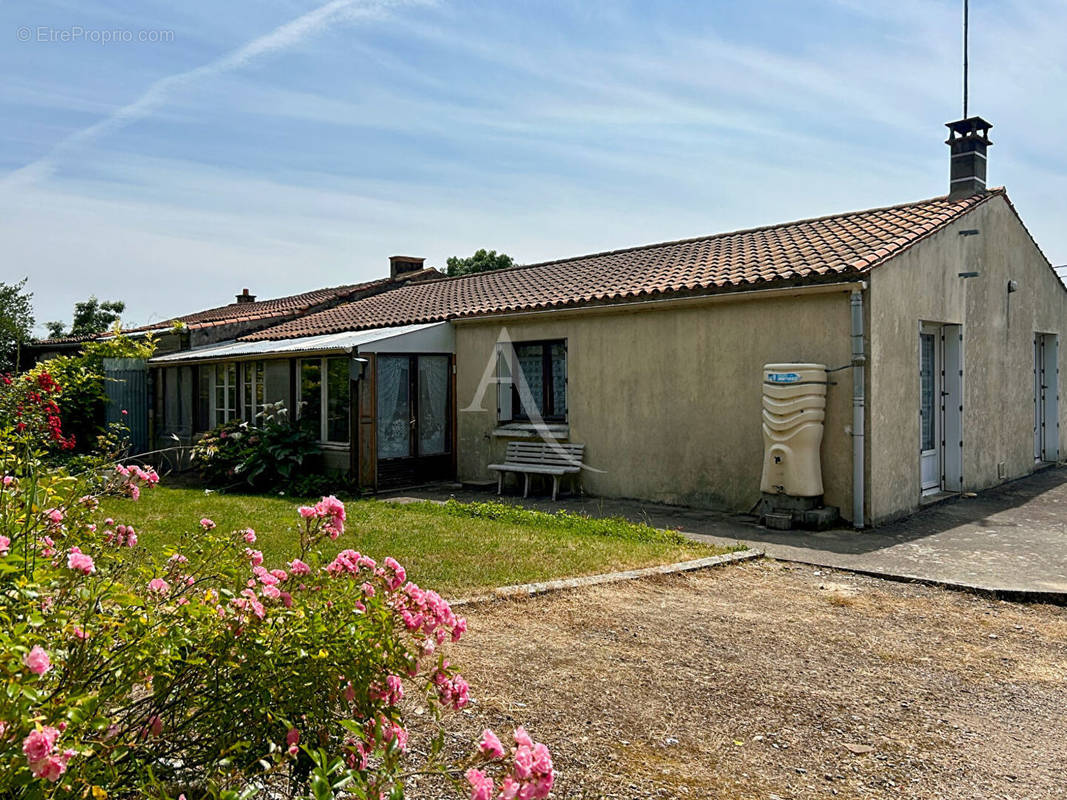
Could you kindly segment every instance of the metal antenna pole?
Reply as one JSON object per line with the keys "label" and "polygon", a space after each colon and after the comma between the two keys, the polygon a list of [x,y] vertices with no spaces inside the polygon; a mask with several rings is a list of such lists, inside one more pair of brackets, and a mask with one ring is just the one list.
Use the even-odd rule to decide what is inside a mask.
{"label": "metal antenna pole", "polygon": [[963,9],[963,119],[967,119],[968,115],[968,34],[969,0],[964,0]]}

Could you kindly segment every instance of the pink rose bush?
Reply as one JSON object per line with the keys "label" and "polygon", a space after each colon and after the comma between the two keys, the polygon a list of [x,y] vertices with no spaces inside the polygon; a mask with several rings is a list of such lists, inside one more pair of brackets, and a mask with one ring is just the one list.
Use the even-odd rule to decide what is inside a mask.
{"label": "pink rose bush", "polygon": [[469,786],[471,800],[541,800],[549,796],[554,782],[554,770],[549,749],[543,744],[534,742],[521,726],[514,731],[515,747],[505,754],[502,743],[493,731],[485,729],[478,746],[479,754],[485,761],[496,762],[500,783],[496,783],[489,770],[471,766],[464,775]]}
{"label": "pink rose bush", "polygon": [[[158,483],[158,475],[144,466],[112,467],[90,479],[42,468],[30,450],[0,439],[0,501],[0,682],[0,797],[228,798],[269,785],[271,797],[400,797],[408,772],[438,771],[463,797],[543,798],[553,786],[549,751],[518,730],[509,748],[488,730],[462,764],[449,764],[432,754],[444,752],[445,716],[470,705],[472,688],[450,665],[444,651],[465,634],[466,624],[440,595],[411,581],[401,563],[331,544],[345,535],[346,509],[336,497],[327,497],[294,513],[293,552],[277,563],[252,547],[257,537],[249,527],[226,532],[209,519],[192,518],[180,551],[152,552],[140,545],[133,527],[98,513],[99,498],[112,495],[131,503]],[[432,720],[413,734],[406,716],[417,708]],[[438,739],[413,745],[414,735]]]}

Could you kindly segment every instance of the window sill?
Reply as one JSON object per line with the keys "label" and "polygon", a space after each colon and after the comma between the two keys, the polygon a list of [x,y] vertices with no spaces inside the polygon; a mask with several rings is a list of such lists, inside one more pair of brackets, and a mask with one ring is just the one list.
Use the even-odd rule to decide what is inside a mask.
{"label": "window sill", "polygon": [[320,441],[316,443],[321,450],[347,451],[351,448],[347,443],[332,442],[326,442]]}
{"label": "window sill", "polygon": [[540,438],[563,439],[569,438],[569,423],[546,423],[542,424],[528,423],[508,423],[497,427],[492,431],[492,436],[496,438]]}

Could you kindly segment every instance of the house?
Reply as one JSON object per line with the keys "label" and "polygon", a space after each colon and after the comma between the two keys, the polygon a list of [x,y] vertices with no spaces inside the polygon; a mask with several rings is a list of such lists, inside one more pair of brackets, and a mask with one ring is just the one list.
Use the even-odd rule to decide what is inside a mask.
{"label": "house", "polygon": [[[443,277],[437,269],[425,268],[422,260],[397,255],[390,259],[390,275],[377,280],[316,290],[260,301],[246,289],[236,296],[235,302],[151,324],[123,330],[125,336],[153,336],[157,356],[210,346],[346,302],[380,293],[410,282]],[[120,420],[129,426],[134,446],[144,452],[152,442],[170,447],[174,436],[188,444],[194,432],[207,429],[194,422],[192,375],[190,370],[154,370],[150,378],[143,365],[105,361],[105,372],[111,380],[108,384],[110,397],[107,413],[109,423]],[[77,354],[88,341],[108,339],[115,334],[109,332],[36,341],[26,351],[38,362],[60,355]],[[140,407],[145,396],[152,398],[148,408]],[[207,426],[209,417],[205,414],[201,422]]]}
{"label": "house", "polygon": [[174,428],[174,403],[191,414],[193,432],[236,417],[252,419],[262,403],[282,401],[317,428],[329,466],[349,472],[356,486],[371,491],[436,479],[487,483],[508,442],[538,437],[586,444],[586,492],[745,512],[759,500],[763,449],[760,406],[764,363],[798,362],[829,366],[822,455],[824,499],[857,526],[890,521],[945,493],[981,490],[1057,461],[1062,450],[1058,340],[1067,332],[1067,291],[1026,229],[1004,190],[984,186],[989,123],[975,117],[950,124],[950,192],[943,197],[466,276],[410,282],[210,345],[158,356],[151,361],[165,388],[180,380],[186,394],[163,398],[164,433]]}

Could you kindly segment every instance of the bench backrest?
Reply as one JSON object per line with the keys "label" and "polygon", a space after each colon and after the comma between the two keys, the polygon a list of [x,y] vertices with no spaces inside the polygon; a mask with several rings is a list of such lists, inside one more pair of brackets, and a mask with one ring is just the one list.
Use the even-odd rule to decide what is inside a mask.
{"label": "bench backrest", "polygon": [[512,441],[507,444],[506,455],[506,462],[514,464],[524,464],[550,466],[573,467],[581,467],[585,444],[542,442],[526,442]]}

